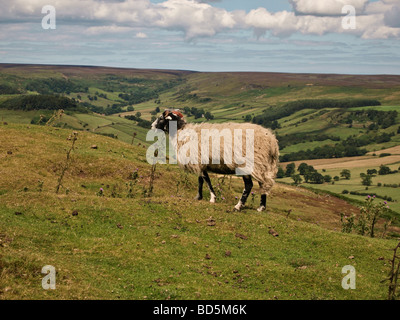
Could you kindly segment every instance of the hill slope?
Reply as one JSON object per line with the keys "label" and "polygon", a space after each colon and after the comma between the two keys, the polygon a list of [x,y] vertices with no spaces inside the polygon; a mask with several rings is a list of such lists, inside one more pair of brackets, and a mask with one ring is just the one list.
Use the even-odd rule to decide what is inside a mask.
{"label": "hill slope", "polygon": [[[184,173],[173,165],[157,166],[153,195],[148,197],[150,168],[145,159],[145,149],[86,132],[79,132],[75,150],[71,154],[71,163],[64,177],[62,191],[56,195],[55,188],[72,141],[68,139],[72,131],[49,127],[10,124],[0,126],[0,299],[7,299],[287,299],[386,299],[387,287],[380,282],[389,270],[388,264],[380,257],[389,258],[396,244],[395,240],[373,239],[340,232],[339,213],[357,212],[355,208],[341,200],[282,185],[275,186],[268,204],[268,212],[258,213],[254,210],[259,200],[258,195],[249,200],[249,208],[240,213],[232,212],[233,205],[243,186],[240,180],[212,177],[215,185],[218,178],[218,203],[212,205],[205,201],[197,202],[193,200],[196,190],[196,176]],[[45,291],[41,287],[41,267],[52,264],[57,270],[56,290]],[[357,269],[357,290],[345,290],[341,287],[342,267],[351,264]],[[275,237],[269,232],[274,229],[280,236]]]}

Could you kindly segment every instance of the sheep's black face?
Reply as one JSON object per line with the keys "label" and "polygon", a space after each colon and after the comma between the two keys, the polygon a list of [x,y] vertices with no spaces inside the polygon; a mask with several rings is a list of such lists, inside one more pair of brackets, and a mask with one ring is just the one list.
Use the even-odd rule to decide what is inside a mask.
{"label": "sheep's black face", "polygon": [[183,115],[178,111],[174,110],[165,110],[161,116],[153,122],[152,127],[153,131],[155,129],[159,129],[164,131],[165,132],[169,132],[169,122],[172,121],[176,121],[177,123],[177,128],[178,130],[182,128],[185,124],[186,123],[183,119]]}

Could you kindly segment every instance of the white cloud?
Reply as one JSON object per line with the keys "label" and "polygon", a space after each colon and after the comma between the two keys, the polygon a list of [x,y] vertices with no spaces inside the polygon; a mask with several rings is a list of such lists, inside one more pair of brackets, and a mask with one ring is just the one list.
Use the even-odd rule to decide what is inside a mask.
{"label": "white cloud", "polygon": [[342,16],[342,8],[347,5],[350,5],[354,7],[358,13],[362,13],[364,10],[368,0],[312,0],[289,0],[293,7],[294,11],[298,14],[320,16]]}
{"label": "white cloud", "polygon": [[221,2],[221,0],[194,0],[200,3],[210,3],[217,2]]}
{"label": "white cloud", "polygon": [[[290,12],[284,11],[273,13],[268,12],[265,8],[260,8],[250,11],[242,20],[246,26],[255,30],[256,35],[261,35],[268,31],[277,36],[284,36],[296,33],[321,35],[329,33],[346,34],[351,34],[366,39],[377,39],[400,38],[400,10],[392,6],[399,1],[385,0],[367,4],[367,0],[336,0],[318,1],[319,5],[313,6],[318,0],[291,0],[292,4],[297,5],[295,12]],[[344,29],[342,26],[343,13],[341,16],[335,16],[335,12],[340,9],[345,2],[347,4],[352,3],[359,11],[356,10],[356,29],[352,30]],[[302,14],[299,15],[297,10],[300,10]]]}
{"label": "white cloud", "polygon": [[232,29],[236,23],[232,14],[223,9],[217,8],[205,3],[199,3],[194,1],[182,0],[168,0],[159,4],[161,19],[154,22],[154,25],[160,27],[168,29],[180,30],[184,31],[188,39],[201,36],[211,36],[226,29]]}
{"label": "white cloud", "polygon": [[[69,26],[73,23],[77,25],[89,25],[87,32],[91,34],[107,33],[111,34],[132,32],[138,36],[136,28],[144,29],[153,28],[183,32],[187,40],[199,37],[210,37],[222,32],[243,29],[252,29],[259,36],[267,32],[277,36],[288,36],[295,33],[322,35],[328,33],[349,33],[362,38],[383,38],[400,37],[400,13],[399,0],[382,0],[375,2],[364,0],[289,0],[295,11],[283,11],[271,13],[265,8],[254,9],[249,12],[241,11],[230,11],[212,6],[213,0],[166,0],[157,4],[147,0],[125,0],[115,1],[79,0],[53,0],[52,5],[56,8],[57,22]],[[48,0],[0,0],[1,11],[0,18],[4,23],[27,22],[36,22],[40,24],[42,19],[41,8],[48,4]],[[356,8],[357,16],[357,30],[344,30],[341,23],[342,17],[341,10],[344,5],[352,5]]]}
{"label": "white cloud", "polygon": [[147,38],[148,37],[147,34],[146,34],[142,32],[138,32],[137,34],[136,32],[136,38],[143,39]]}

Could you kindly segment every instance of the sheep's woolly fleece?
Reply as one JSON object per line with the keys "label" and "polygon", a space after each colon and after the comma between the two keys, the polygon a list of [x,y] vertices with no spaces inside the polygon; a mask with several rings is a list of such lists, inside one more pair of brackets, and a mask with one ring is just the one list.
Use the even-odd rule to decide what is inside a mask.
{"label": "sheep's woolly fleece", "polygon": [[[233,160],[231,164],[225,164],[223,160],[225,154],[230,153],[233,158],[235,144],[226,144],[221,141],[219,150],[220,154],[221,164],[212,164],[213,156],[212,151],[212,139],[209,139],[209,164],[204,164],[201,158],[201,131],[208,128],[209,132],[216,130],[221,133],[225,130],[229,130],[233,138],[234,136],[234,129],[242,130],[242,150],[236,150],[245,157],[246,153],[246,129],[254,130],[254,166],[251,176],[260,183],[262,193],[268,194],[274,183],[274,179],[278,170],[279,150],[278,142],[275,136],[270,130],[254,124],[244,123],[234,123],[212,124],[208,123],[194,124],[189,123],[184,126],[184,129],[178,131],[178,136],[188,130],[194,130],[198,138],[198,150],[197,155],[198,159],[197,164],[190,163],[186,164],[181,164],[179,153],[179,149],[188,142],[189,137],[181,141],[174,139],[174,143],[178,153],[178,164],[186,170],[199,174],[204,170],[208,170],[212,172],[219,172],[223,171],[230,172],[234,172],[236,168],[242,167],[245,165],[238,165]],[[189,156],[187,154],[182,156]]]}

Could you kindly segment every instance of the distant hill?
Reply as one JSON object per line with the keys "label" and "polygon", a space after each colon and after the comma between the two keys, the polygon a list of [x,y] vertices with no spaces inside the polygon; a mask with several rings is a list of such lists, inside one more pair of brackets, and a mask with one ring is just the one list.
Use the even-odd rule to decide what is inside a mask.
{"label": "distant hill", "polygon": [[[26,113],[10,112],[3,108],[14,109],[10,106],[18,95],[59,95],[71,99],[81,111],[71,110],[58,121],[58,126],[90,131],[110,135],[129,143],[135,133],[135,140],[145,143],[145,126],[164,108],[178,108],[184,111],[187,121],[198,122],[204,121],[219,122],[233,121],[238,122],[256,122],[273,129],[279,137],[282,157],[288,161],[319,157],[356,156],[369,152],[400,145],[399,129],[400,125],[400,76],[390,75],[291,74],[287,73],[247,72],[200,72],[177,70],[133,69],[86,66],[0,64],[0,106],[4,106],[0,113],[4,120],[36,124],[41,114],[50,119],[52,112],[48,109],[61,108],[61,104],[53,104],[52,108],[48,108],[43,104],[43,110],[32,110]],[[345,101],[364,101],[361,105],[345,106]],[[308,106],[301,101],[319,102],[318,108]],[[127,121],[126,115],[133,119],[140,117],[143,121]]]}

